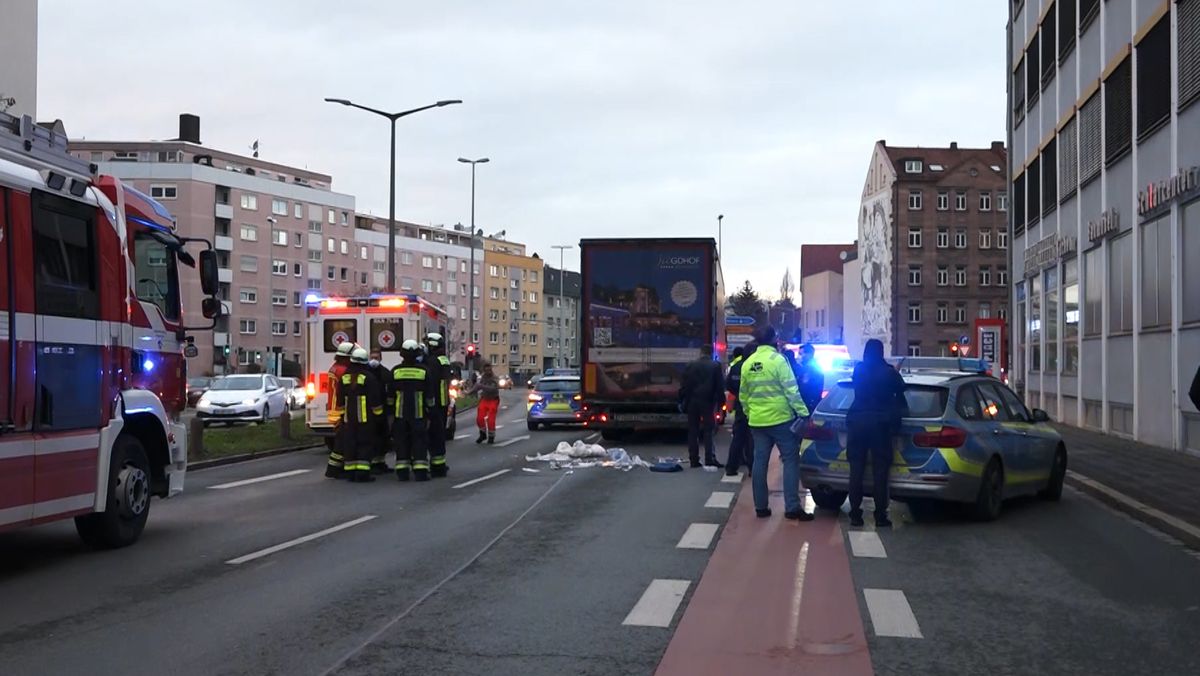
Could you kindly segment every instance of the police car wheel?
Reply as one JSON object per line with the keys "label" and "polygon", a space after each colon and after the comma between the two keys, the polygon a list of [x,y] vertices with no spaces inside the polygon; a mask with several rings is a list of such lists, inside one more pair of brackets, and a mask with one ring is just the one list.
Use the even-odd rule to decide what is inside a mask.
{"label": "police car wheel", "polygon": [[151,470],[147,455],[140,441],[130,434],[120,434],[114,444],[110,462],[108,493],[105,511],[77,517],[75,521],[77,532],[86,545],[100,549],[112,549],[127,546],[136,542],[144,529],[150,510],[150,482]]}
{"label": "police car wheel", "polygon": [[821,509],[835,511],[840,510],[846,499],[848,494],[844,491],[839,491],[823,488],[819,488],[812,491],[813,500],[817,507]]}
{"label": "police car wheel", "polygon": [[1057,501],[1061,500],[1067,466],[1067,455],[1065,447],[1060,445],[1056,450],[1049,480],[1046,488],[1039,492],[1039,496],[1044,499],[1050,501]]}
{"label": "police car wheel", "polygon": [[1003,470],[998,458],[992,458],[986,466],[980,481],[979,489],[974,506],[974,516],[981,521],[992,521],[998,518],[1001,510],[1003,495]]}

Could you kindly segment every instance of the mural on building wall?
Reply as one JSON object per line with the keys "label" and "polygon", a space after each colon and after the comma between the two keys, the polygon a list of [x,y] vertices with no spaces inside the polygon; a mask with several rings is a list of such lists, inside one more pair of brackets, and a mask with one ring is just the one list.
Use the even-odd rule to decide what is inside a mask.
{"label": "mural on building wall", "polygon": [[863,340],[877,338],[887,346],[892,346],[891,323],[892,274],[891,265],[892,236],[891,217],[891,190],[886,190],[864,200],[859,219],[859,255],[862,261],[861,272],[863,300],[861,329]]}

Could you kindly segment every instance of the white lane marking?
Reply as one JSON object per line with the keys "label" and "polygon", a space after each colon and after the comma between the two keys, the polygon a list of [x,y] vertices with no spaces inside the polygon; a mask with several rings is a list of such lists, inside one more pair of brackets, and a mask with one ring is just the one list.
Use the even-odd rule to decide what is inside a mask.
{"label": "white lane marking", "polygon": [[740,473],[733,476],[727,475],[723,476],[720,481],[722,483],[741,483],[743,479],[742,475]]}
{"label": "white lane marking", "polygon": [[495,427],[495,429],[500,429],[504,428],[504,424],[497,424]]}
{"label": "white lane marking", "polygon": [[637,603],[621,624],[629,626],[669,627],[674,616],[690,584],[688,580],[655,579],[649,585]]}
{"label": "white lane marking", "polygon": [[789,616],[789,635],[788,646],[798,647],[799,631],[799,624],[801,615],[802,597],[805,581],[807,558],[809,550],[809,542],[804,542],[797,558],[792,594],[792,599]]}
{"label": "white lane marking", "polygon": [[528,420],[526,416],[522,416],[521,418],[514,419],[510,421],[509,422],[513,424],[519,424],[517,423],[527,422],[527,419]]}
{"label": "white lane marking", "polygon": [[852,553],[855,557],[874,558],[887,558],[886,552],[881,540],[876,532],[872,531],[850,531],[848,534]]}
{"label": "white lane marking", "polygon": [[377,515],[366,515],[356,519],[298,538],[239,557],[226,561],[230,565],[238,565],[264,557],[320,538],[361,524],[377,518]]}
{"label": "white lane marking", "polygon": [[529,473],[540,473],[540,470],[526,467],[521,469],[523,470],[522,471]]}
{"label": "white lane marking", "polygon": [[457,489],[467,487],[502,475],[509,472],[511,469],[504,469],[472,480],[452,486],[453,489]]}
{"label": "white lane marking", "polygon": [[498,447],[506,447],[524,440],[527,440],[531,438],[529,435],[522,435],[495,445]]}
{"label": "white lane marking", "polygon": [[719,528],[719,524],[697,523],[691,523],[676,546],[677,548],[694,549],[708,549]]}
{"label": "white lane marking", "polygon": [[455,435],[454,440],[460,440],[468,438],[473,435],[469,434],[463,434],[459,435]]}
{"label": "white lane marking", "polygon": [[715,508],[726,509],[730,507],[735,495],[735,492],[714,491],[710,496],[704,506],[710,508]]}
{"label": "white lane marking", "polygon": [[600,438],[601,434],[597,432],[590,435],[582,439],[590,443],[595,441]]}
{"label": "white lane marking", "polygon": [[908,638],[923,638],[917,621],[903,591],[886,589],[864,589],[863,593],[870,616],[875,635],[882,636]]}
{"label": "white lane marking", "polygon": [[1200,529],[1184,521],[1145,504],[1096,481],[1071,470],[1067,470],[1067,475],[1076,481],[1104,494],[1110,498],[1152,518],[1190,535],[1195,538],[1200,539]]}
{"label": "white lane marking", "polygon": [[227,483],[210,486],[209,489],[216,490],[221,490],[233,488],[278,479],[294,476],[306,473],[310,471],[309,469],[299,469],[290,471]]}

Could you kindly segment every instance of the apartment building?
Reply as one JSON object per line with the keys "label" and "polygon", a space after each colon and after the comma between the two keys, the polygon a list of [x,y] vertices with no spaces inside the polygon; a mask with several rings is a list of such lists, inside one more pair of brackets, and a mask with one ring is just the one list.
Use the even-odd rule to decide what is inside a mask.
{"label": "apartment building", "polygon": [[[180,235],[212,240],[219,256],[220,297],[226,312],[212,332],[193,332],[200,354],[187,362],[192,375],[281,367],[288,362],[303,364],[305,299],[308,294],[349,294],[359,289],[359,268],[370,269],[371,262],[355,244],[354,196],[332,191],[330,176],[202,146],[200,139],[200,119],[194,115],[180,115],[179,138],[167,141],[73,141],[69,147],[74,155],[99,165],[101,172],[121,178],[161,202],[176,219]],[[200,323],[198,310],[202,296],[197,275],[185,274],[181,282],[185,310],[195,323]]]}
{"label": "apartment building", "polygon": [[862,303],[862,339],[881,339],[893,355],[948,355],[951,344],[974,333],[975,319],[1007,318],[1009,298],[1006,155],[1003,142],[993,142],[989,148],[960,148],[956,142],[947,147],[894,147],[881,140],[875,144],[863,189],[859,220],[858,255],[861,261]]}
{"label": "apartment building", "polygon": [[544,352],[544,338],[548,331],[542,299],[544,267],[542,259],[535,254],[527,257],[525,245],[491,237],[483,238],[484,255],[482,276],[484,321],[479,349],[485,363],[491,363],[499,374],[508,373],[520,382],[541,371]]}
{"label": "apartment building", "polygon": [[842,344],[844,339],[842,267],[844,258],[855,251],[856,244],[817,244],[801,246],[800,287],[802,306],[800,313],[800,332],[803,342]]}
{"label": "apartment building", "polygon": [[1186,396],[1200,357],[1200,115],[1200,0],[1021,0],[1009,3],[1009,123],[1013,204],[1008,225],[1012,235],[1013,303],[1012,378],[1029,402],[1062,422],[1170,448],[1200,450],[1200,414]]}
{"label": "apartment building", "polygon": [[543,275],[544,316],[547,323],[543,368],[564,367],[578,367],[582,362],[578,332],[581,320],[581,275],[577,272],[546,266]]}

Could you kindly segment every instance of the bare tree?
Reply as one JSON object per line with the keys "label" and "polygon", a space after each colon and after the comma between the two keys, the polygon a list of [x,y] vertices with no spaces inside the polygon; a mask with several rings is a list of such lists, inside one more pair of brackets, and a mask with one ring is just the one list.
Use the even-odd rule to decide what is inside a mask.
{"label": "bare tree", "polygon": [[790,268],[785,270],[785,273],[781,282],[780,289],[780,301],[791,303],[793,300],[793,294],[795,290],[795,284],[790,273]]}

